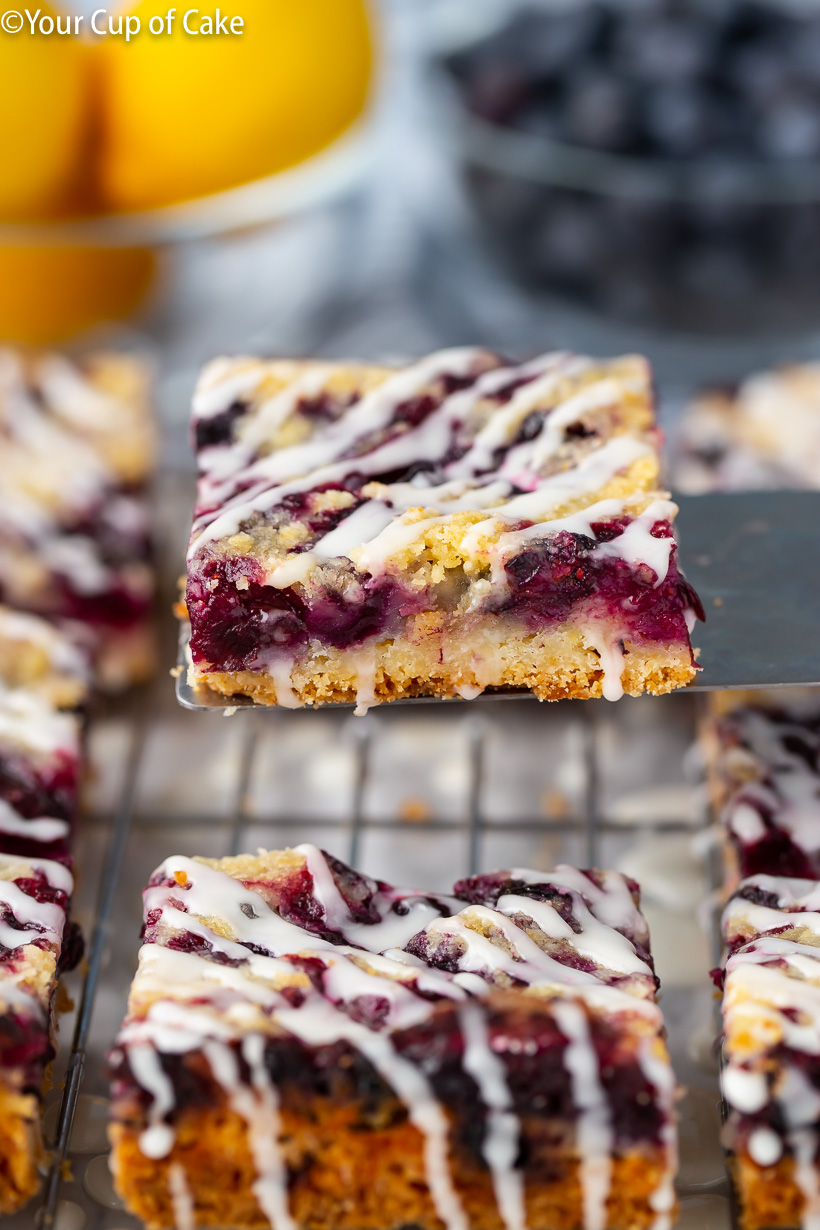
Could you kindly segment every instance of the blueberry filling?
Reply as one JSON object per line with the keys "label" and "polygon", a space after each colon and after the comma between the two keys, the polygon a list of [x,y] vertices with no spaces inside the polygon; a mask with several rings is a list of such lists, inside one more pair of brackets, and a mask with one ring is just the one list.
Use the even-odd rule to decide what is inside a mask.
{"label": "blueberry filling", "polygon": [[0,1018],[0,1066],[5,1071],[20,1071],[24,1090],[41,1096],[44,1072],[47,1064],[56,1056],[47,1028],[28,1017],[18,1015],[13,1012],[4,1012]]}
{"label": "blueberry filling", "polygon": [[46,816],[71,822],[76,814],[78,784],[76,762],[70,753],[56,752],[49,766],[39,770],[24,757],[10,754],[4,756],[0,753],[0,798],[6,801],[26,820]]}
{"label": "blueberry filling", "polygon": [[780,901],[776,893],[764,889],[754,884],[742,884],[735,894],[735,898],[744,900],[755,906],[776,910],[780,908]]}
{"label": "blueberry filling", "polygon": [[[260,567],[252,558],[240,557],[226,560],[206,559],[189,569],[187,604],[192,626],[191,650],[195,663],[221,671],[263,670],[267,653],[291,652],[314,639],[339,649],[354,647],[368,640],[399,633],[404,619],[432,605],[423,591],[408,589],[396,578],[358,573],[348,560],[333,561],[335,578],[327,567],[321,582],[308,589],[278,588],[263,584]],[[704,614],[695,593],[678,571],[674,545],[666,578],[657,586],[655,574],[647,566],[633,568],[623,560],[595,554],[598,544],[616,539],[627,524],[623,521],[593,526],[594,537],[563,532],[538,540],[507,562],[508,592],[488,599],[484,608],[489,615],[510,614],[536,628],[568,619],[582,602],[594,617],[608,617],[624,627],[624,633],[640,642],[689,645],[684,612],[690,606],[701,619]],[[661,521],[652,530],[656,537],[672,537],[670,526]]]}
{"label": "blueberry filling", "polygon": [[[487,1011],[493,1050],[502,1059],[513,1101],[513,1111],[522,1118],[522,1164],[528,1170],[540,1172],[554,1154],[554,1143],[543,1137],[546,1125],[575,1122],[578,1112],[570,1077],[562,1060],[566,1042],[548,1013]],[[406,1120],[407,1109],[359,1051],[342,1043],[315,1049],[287,1035],[267,1042],[265,1064],[286,1109],[304,1113],[313,1097],[355,1108],[360,1130]],[[453,1113],[458,1142],[475,1157],[481,1158],[486,1116],[475,1085],[463,1068],[463,1039],[454,1011],[450,1009],[417,1027],[390,1035],[398,1054],[423,1070],[437,1098]],[[600,1065],[601,1078],[611,1110],[616,1149],[639,1143],[659,1144],[664,1123],[654,1092],[616,1028],[602,1018],[590,1018],[591,1039]],[[174,1088],[176,1106],[218,1105],[224,1096],[199,1052],[182,1055],[159,1053],[162,1068]],[[110,1058],[115,1099],[126,1098],[145,1108],[150,1097],[136,1084],[123,1051]],[[366,1005],[362,996],[352,1014],[361,1013],[364,1024],[379,1016],[379,1004]],[[238,1047],[234,1051],[244,1081],[250,1076]]]}
{"label": "blueberry filling", "polygon": [[224,445],[232,440],[234,424],[248,410],[244,402],[238,400],[231,403],[224,411],[212,416],[195,420],[193,432],[195,449],[200,451],[209,448]]}
{"label": "blueberry filling", "polygon": [[[235,566],[208,559],[201,568],[190,570],[186,600],[193,630],[191,646],[194,661],[229,671],[264,668],[265,652],[289,652],[315,638],[338,649],[353,648],[371,638],[399,630],[404,616],[423,608],[423,597],[410,593],[390,577],[371,578],[365,575],[355,600],[350,601],[343,590],[324,586],[307,600],[293,588],[281,590],[249,580],[246,589],[237,590],[226,577]],[[214,589],[208,586],[214,579],[219,582]]]}
{"label": "blueberry filling", "polygon": [[740,873],[743,878],[760,874],[810,879],[817,879],[820,875],[820,849],[809,853],[794,842],[788,830],[771,825],[759,840],[749,843],[742,841],[730,830],[729,836],[736,853]]}
{"label": "blueberry filling", "polygon": [[[684,612],[692,597],[691,587],[680,577],[676,562],[676,549],[673,545],[667,576],[658,586],[655,574],[645,565],[635,570],[623,560],[595,555],[595,549],[600,541],[611,541],[618,536],[618,525],[604,527],[594,527],[596,538],[563,532],[535,543],[507,563],[508,591],[504,596],[489,603],[489,611],[501,614],[515,613],[535,628],[546,622],[559,622],[568,618],[579,603],[593,599],[595,615],[610,617],[622,624],[629,635],[640,641],[667,643],[688,643]],[[672,537],[667,526],[666,532],[656,536]]]}

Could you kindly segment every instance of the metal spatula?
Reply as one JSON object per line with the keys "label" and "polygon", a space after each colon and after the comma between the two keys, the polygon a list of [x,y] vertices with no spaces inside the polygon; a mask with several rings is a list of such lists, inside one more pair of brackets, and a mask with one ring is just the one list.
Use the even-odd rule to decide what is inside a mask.
{"label": "metal spatula", "polygon": [[[701,495],[676,497],[681,511],[677,523],[682,568],[703,601],[707,620],[692,633],[703,669],[689,690],[747,689],[820,684],[820,492],[783,491]],[[183,641],[176,684],[178,701],[186,708],[228,710],[238,707],[266,708],[242,696],[228,699],[205,688],[192,689],[187,682]],[[484,696],[530,696],[526,691],[490,692]],[[393,703],[435,703],[436,698],[421,698]]]}
{"label": "metal spatula", "polygon": [[703,601],[707,621],[692,633],[703,667],[695,686],[702,690],[735,689],[820,684],[820,492],[782,491],[676,497],[680,510],[677,526],[683,570]]}

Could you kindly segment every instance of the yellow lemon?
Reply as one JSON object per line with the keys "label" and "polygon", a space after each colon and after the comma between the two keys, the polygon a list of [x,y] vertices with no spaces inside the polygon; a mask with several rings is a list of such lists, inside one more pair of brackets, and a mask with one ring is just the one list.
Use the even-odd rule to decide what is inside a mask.
{"label": "yellow lemon", "polygon": [[[108,35],[97,48],[102,88],[102,188],[107,201],[117,209],[135,209],[165,205],[231,187],[297,163],[332,142],[355,118],[365,105],[371,69],[371,45],[366,0],[223,0],[219,33],[216,8],[201,0],[202,8],[177,7],[167,31],[168,0],[139,0],[120,11],[140,19],[140,32],[129,39]],[[230,17],[242,18],[241,32],[231,32]],[[165,24],[163,33],[151,33]]]}
{"label": "yellow lemon", "polygon": [[[80,160],[85,151],[86,127],[89,112],[87,62],[88,50],[70,34],[32,32],[22,9],[22,29],[16,33],[0,33],[0,147],[3,163],[0,179],[0,219],[21,220],[44,216],[62,208],[73,191],[80,172]],[[29,10],[54,20],[57,14],[43,2]],[[62,28],[67,29],[68,18],[62,15]]]}
{"label": "yellow lemon", "polygon": [[150,250],[8,245],[0,247],[0,341],[37,344],[57,342],[92,326],[127,316],[137,308],[150,287],[155,269],[156,258]]}

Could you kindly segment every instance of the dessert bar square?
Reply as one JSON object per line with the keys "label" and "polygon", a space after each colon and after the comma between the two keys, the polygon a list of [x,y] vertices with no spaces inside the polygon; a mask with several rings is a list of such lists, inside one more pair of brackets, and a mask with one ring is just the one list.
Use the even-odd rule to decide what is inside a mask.
{"label": "dessert bar square", "polygon": [[819,1224],[820,1218],[820,946],[820,884],[814,880],[757,875],[744,880],[726,906],[722,930],[729,949],[724,975],[722,1092],[728,1111],[724,1135],[740,1205],[742,1230],[775,1230]]}
{"label": "dessert bar square", "polygon": [[17,608],[82,623],[95,635],[97,676],[103,687],[115,689],[147,675],[153,664],[150,612],[153,584],[150,556],[146,483],[153,469],[154,427],[148,400],[148,372],[143,362],[126,356],[100,355],[75,364],[55,354],[30,358],[4,349],[0,353],[0,436],[4,458],[0,478],[0,599]]}
{"label": "dessert bar square", "polygon": [[77,930],[67,921],[73,884],[71,872],[63,863],[37,857],[0,854],[0,1212],[11,1212],[26,1203],[39,1186],[39,1167],[44,1157],[41,1123],[41,1104],[46,1079],[54,1052],[52,1032],[59,971],[75,964],[81,952]]}
{"label": "dessert bar square", "polygon": [[77,963],[82,945],[76,927],[68,921],[73,886],[69,845],[77,803],[81,753],[81,715],[77,710],[87,699],[90,683],[89,653],[73,635],[31,615],[0,607],[0,1211],[9,1212],[23,1205],[39,1186],[39,1169],[44,1156],[40,1118],[44,1084],[54,1052],[52,1030],[59,973]]}
{"label": "dessert bar square", "polygon": [[399,889],[365,877],[310,844],[295,849],[217,860],[171,857],[156,871],[144,896],[145,932],[127,1015],[112,1055],[112,1166],[118,1191],[148,1227],[333,1227],[337,1230],[391,1230],[400,1227],[494,1230],[669,1227],[674,1214],[675,1084],[667,1053],[647,932],[634,883],[613,872],[510,870],[461,880],[448,895]]}
{"label": "dessert bar square", "polygon": [[672,524],[677,510],[661,490],[650,374],[646,361],[632,357],[602,362],[558,352],[516,365],[479,349],[442,351],[404,369],[244,359],[215,361],[201,376],[193,407],[200,484],[188,558],[187,598],[192,684],[282,705],[356,701],[359,708],[403,696],[474,697],[487,688],[529,689],[542,699],[665,692],[691,682],[697,670],[688,635],[701,604],[679,572]]}
{"label": "dessert bar square", "polygon": [[820,879],[820,697],[810,689],[779,689],[771,693],[727,693],[710,696],[711,716],[704,731],[710,789],[715,813],[725,841],[727,886],[733,889],[742,878],[760,873]]}

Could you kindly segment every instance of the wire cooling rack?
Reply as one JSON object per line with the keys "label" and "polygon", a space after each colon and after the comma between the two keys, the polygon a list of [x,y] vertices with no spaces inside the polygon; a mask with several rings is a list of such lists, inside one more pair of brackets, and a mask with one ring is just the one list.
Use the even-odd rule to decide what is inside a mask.
{"label": "wire cooling rack", "polygon": [[[55,1088],[47,1099],[46,1124],[54,1155],[36,1206],[0,1223],[9,1230],[129,1230],[138,1224],[121,1209],[107,1169],[105,1056],[123,1015],[139,944],[142,886],[169,853],[220,855],[311,840],[374,876],[442,891],[467,872],[516,865],[551,866],[560,861],[620,867],[641,881],[664,993],[663,1003],[677,1075],[689,1092],[681,1104],[682,1165],[680,1183],[685,1230],[723,1230],[731,1225],[727,1183],[717,1135],[719,1123],[711,990],[708,973],[714,954],[698,914],[709,900],[708,831],[690,751],[701,698],[687,694],[654,699],[540,705],[514,699],[435,707],[380,708],[359,719],[344,711],[241,711],[229,718],[179,709],[168,673],[174,663],[174,628],[167,617],[163,667],[150,689],[93,717],[89,743],[93,769],[77,852],[77,913],[87,939],[87,963],[67,981],[77,1009],[63,1022]],[[185,514],[165,498],[159,502],[169,524],[185,525]],[[175,539],[162,534],[175,561]]]}

